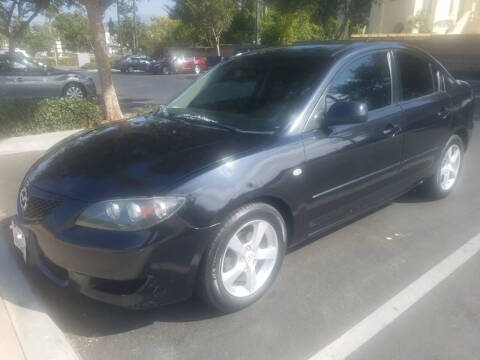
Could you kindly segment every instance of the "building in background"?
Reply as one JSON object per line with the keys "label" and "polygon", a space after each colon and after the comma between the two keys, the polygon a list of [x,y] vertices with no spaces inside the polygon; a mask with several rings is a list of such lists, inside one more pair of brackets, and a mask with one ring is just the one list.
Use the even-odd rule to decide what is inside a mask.
{"label": "building in background", "polygon": [[372,34],[376,33],[380,34],[389,33],[409,33],[430,32],[440,34],[480,34],[480,0],[384,0],[372,6],[369,24],[369,33]]}

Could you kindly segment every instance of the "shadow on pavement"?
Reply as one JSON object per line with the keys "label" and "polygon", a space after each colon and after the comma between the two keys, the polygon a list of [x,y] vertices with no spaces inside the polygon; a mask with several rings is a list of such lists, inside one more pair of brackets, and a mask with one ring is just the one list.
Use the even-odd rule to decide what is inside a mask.
{"label": "shadow on pavement", "polygon": [[[20,254],[12,245],[12,238],[9,227],[11,218],[7,218],[0,221],[0,241],[7,244],[0,244],[1,257],[2,261],[1,267],[2,273],[0,280],[1,297],[20,306],[30,308],[28,299],[24,299],[18,296],[15,289],[15,282],[26,281],[45,308],[36,306],[32,310],[46,312],[62,331],[83,337],[99,337],[121,333],[141,328],[156,322],[177,322],[181,323],[197,321],[221,316],[221,314],[208,307],[196,298],[180,303],[149,310],[129,310],[92,300],[69,288],[62,288],[52,283],[34,268],[27,268],[23,262]],[[37,300],[32,303],[38,304]]]}

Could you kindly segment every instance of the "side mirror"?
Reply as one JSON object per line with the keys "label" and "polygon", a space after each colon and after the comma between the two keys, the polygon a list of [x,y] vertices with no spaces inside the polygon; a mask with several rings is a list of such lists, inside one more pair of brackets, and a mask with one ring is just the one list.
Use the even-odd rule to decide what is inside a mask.
{"label": "side mirror", "polygon": [[326,115],[326,126],[356,124],[366,122],[368,119],[368,108],[366,104],[362,102],[352,101],[347,102],[337,102],[332,105]]}

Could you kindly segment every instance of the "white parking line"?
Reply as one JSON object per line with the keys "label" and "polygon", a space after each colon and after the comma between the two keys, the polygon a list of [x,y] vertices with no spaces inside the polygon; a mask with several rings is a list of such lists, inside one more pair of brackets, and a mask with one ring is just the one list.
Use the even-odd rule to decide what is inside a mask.
{"label": "white parking line", "polygon": [[335,360],[344,359],[368,341],[418,301],[476,254],[480,251],[480,234],[470,240],[453,253],[431,269],[376,310],[316,354],[311,357],[310,360]]}

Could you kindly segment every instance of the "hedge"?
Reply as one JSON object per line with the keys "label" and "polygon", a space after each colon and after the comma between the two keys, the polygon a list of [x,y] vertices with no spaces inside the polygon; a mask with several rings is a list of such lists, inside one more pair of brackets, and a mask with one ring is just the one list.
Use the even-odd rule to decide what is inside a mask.
{"label": "hedge", "polygon": [[34,134],[55,131],[91,127],[101,123],[103,119],[101,110],[98,105],[88,100],[80,99],[58,98],[52,98],[48,99],[24,99],[0,100],[0,137],[19,136],[29,134]]}

